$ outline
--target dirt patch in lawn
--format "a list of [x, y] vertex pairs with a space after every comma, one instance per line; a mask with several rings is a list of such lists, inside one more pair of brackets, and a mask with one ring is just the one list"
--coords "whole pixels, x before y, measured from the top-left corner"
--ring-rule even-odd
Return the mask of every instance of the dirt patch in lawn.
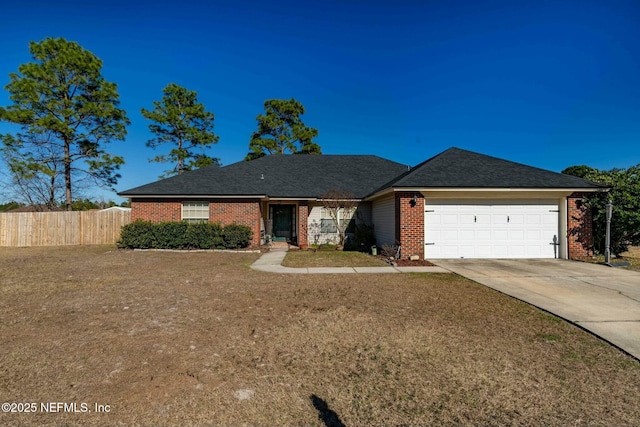
[[[248, 267], [260, 254], [145, 252], [120, 251], [103, 247], [35, 249], [0, 249], [0, 384], [2, 402], [37, 403], [36, 413], [0, 413], [0, 425], [129, 425], [308, 425], [323, 426], [328, 418], [350, 425], [640, 425], [640, 363], [604, 342], [563, 321], [482, 286], [450, 274], [406, 274], [292, 275], [255, 272]], [[40, 404], [54, 401], [57, 412], [45, 412]]]

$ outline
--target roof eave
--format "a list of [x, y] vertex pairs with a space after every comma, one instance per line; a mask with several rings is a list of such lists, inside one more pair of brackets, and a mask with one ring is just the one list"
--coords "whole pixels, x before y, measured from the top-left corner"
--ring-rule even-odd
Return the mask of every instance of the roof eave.
[[611, 189], [608, 187], [394, 187], [392, 190], [396, 192], [401, 191], [457, 191], [461, 192], [476, 191], [493, 191], [528, 192], [552, 191], [561, 192], [605, 192]]
[[591, 192], [608, 192], [611, 187], [571, 187], [563, 188], [555, 187], [551, 188], [537, 187], [448, 187], [388, 187], [367, 196], [362, 200], [372, 200], [383, 196], [389, 194], [397, 192], [448, 192], [502, 192], [525, 193], [543, 192], [572, 193], [578, 192], [582, 193]]
[[124, 197], [129, 199], [136, 198], [170, 199], [183, 198], [183, 199], [222, 198], [234, 199], [241, 198], [253, 198], [260, 199], [269, 197], [263, 194], [230, 195], [210, 194], [198, 194], [196, 195], [190, 194], [132, 194], [118, 193], [119, 196]]

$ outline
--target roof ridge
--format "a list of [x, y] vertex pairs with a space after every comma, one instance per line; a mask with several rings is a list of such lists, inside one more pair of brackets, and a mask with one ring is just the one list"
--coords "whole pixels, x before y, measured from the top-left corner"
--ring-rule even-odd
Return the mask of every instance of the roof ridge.
[[394, 183], [402, 179], [413, 172], [432, 160], [452, 150], [457, 150], [466, 151], [460, 149], [456, 147], [450, 147], [450, 148], [431, 157], [415, 166], [412, 167], [398, 176], [394, 178], [387, 183], [380, 187], [370, 194], [368, 196], [372, 195], [380, 191], [389, 187], [392, 187]]

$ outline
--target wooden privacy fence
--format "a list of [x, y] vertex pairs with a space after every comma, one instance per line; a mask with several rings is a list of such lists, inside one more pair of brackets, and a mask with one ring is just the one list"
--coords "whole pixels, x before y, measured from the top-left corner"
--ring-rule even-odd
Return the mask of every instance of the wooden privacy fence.
[[0, 213], [0, 247], [43, 246], [77, 245], [113, 244], [119, 239], [121, 227], [131, 222], [131, 212], [127, 210], [104, 210], [102, 211], [43, 212], [7, 213]]

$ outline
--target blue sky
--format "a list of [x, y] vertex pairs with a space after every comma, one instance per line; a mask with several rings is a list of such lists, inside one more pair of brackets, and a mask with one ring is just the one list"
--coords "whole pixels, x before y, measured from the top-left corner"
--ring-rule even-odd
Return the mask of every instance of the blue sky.
[[[152, 137], [139, 108], [151, 108], [167, 84], [173, 82], [196, 91], [207, 109], [215, 114], [215, 132], [221, 139], [208, 153], [228, 164], [241, 161], [248, 151], [249, 138], [266, 99], [298, 99], [306, 107], [305, 123], [320, 130], [317, 141], [325, 154], [373, 154], [412, 166], [453, 146], [557, 171], [579, 163], [602, 169], [640, 164], [640, 1], [374, 1], [329, 0], [317, 1], [173, 1], [45, 2], [27, 0], [3, 5], [0, 30], [0, 86], [8, 84], [8, 74], [31, 59], [27, 43], [58, 36], [78, 42], [103, 60], [103, 77], [118, 84], [122, 105], [132, 122], [126, 141], [111, 143], [107, 151], [126, 157], [118, 191], [156, 180], [168, 166], [147, 161], [163, 151], [147, 148], [144, 143]], [[95, 191], [94, 197], [122, 201], [113, 193]], [[8, 92], [0, 90], [0, 105], [9, 105]], [[0, 133], [9, 131], [6, 125], [0, 125]]]

